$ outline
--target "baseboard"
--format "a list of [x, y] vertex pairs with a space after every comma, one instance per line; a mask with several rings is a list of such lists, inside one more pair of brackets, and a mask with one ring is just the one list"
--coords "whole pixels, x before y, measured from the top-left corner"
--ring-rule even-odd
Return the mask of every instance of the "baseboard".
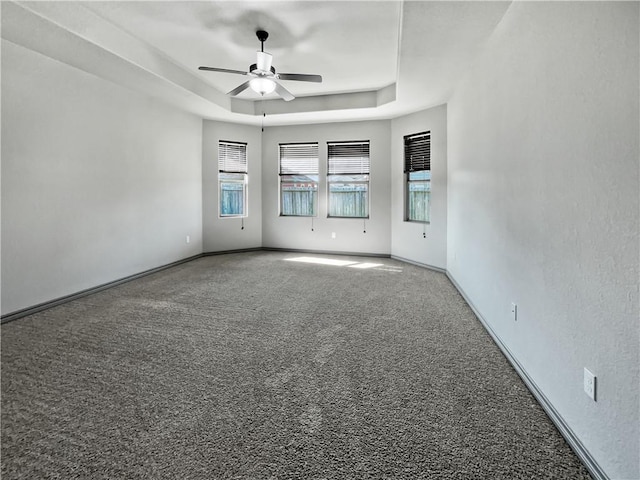
[[560, 432], [570, 446], [588, 470], [592, 477], [596, 480], [609, 480], [608, 476], [589, 452], [562, 417], [505, 344], [482, 315], [468, 296], [449, 271], [446, 271], [446, 275], [471, 308], [478, 319], [500, 349], [505, 357], [510, 363]]
[[264, 249], [261, 247], [253, 247], [251, 248], [237, 249], [218, 251], [209, 252], [205, 252], [201, 255], [204, 256], [212, 256], [228, 254], [243, 253], [261, 251]]
[[261, 250], [268, 251], [298, 253], [316, 254], [329, 255], [352, 256], [370, 257], [383, 258], [391, 258], [391, 255], [383, 253], [352, 252], [340, 251], [312, 250], [314, 249], [296, 249], [284, 248], [266, 247], [262, 247]]
[[4, 315], [0, 316], [0, 323], [3, 324], [66, 303], [107, 289], [157, 272], [203, 257], [202, 253], [190, 257], [157, 267], [93, 287], [68, 295], [61, 297]]
[[442, 273], [446, 273], [446, 270], [442, 268], [427, 264], [419, 262], [402, 257], [394, 255], [391, 255], [390, 258], [407, 263], [432, 270]]
[[290, 253], [299, 253], [314, 254], [329, 255], [352, 256], [372, 257], [383, 258], [391, 258], [389, 254], [377, 253], [350, 252], [340, 251], [329, 251], [325, 250], [303, 249], [280, 248], [272, 247], [255, 247], [252, 248], [206, 252], [201, 255], [206, 256], [210, 256], [228, 254], [261, 251], [266, 251]]

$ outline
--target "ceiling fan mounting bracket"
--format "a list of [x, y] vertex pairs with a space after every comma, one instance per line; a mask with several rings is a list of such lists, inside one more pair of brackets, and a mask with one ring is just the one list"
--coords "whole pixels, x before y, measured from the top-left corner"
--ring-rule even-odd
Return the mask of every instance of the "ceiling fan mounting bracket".
[[267, 32], [263, 30], [257, 30], [256, 33], [256, 35], [258, 39], [261, 43], [264, 43], [267, 39], [269, 35], [268, 32]]

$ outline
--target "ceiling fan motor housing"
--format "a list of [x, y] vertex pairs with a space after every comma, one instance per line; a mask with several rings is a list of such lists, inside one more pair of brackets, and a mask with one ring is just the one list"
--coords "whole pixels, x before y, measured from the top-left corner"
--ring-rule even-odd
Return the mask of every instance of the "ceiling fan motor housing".
[[[259, 75], [265, 75], [270, 76], [275, 74], [275, 71], [272, 66], [272, 62], [273, 58], [272, 55], [264, 51], [264, 42], [268, 37], [268, 33], [263, 30], [258, 30], [256, 34], [261, 43], [261, 50], [257, 52], [257, 60], [256, 64]], [[248, 71], [253, 72], [253, 64]]]
[[[255, 63], [251, 65], [249, 69], [249, 72], [254, 73], [258, 73], [258, 67]], [[271, 65], [270, 72], [275, 75], [276, 71], [274, 67], [272, 66]]]

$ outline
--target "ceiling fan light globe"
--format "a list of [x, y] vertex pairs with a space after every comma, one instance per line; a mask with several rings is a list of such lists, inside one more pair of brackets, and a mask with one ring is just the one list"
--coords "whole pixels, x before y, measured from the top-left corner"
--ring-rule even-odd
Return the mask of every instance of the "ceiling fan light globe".
[[252, 90], [261, 95], [270, 94], [275, 90], [276, 86], [275, 82], [268, 78], [262, 77], [253, 78], [250, 82], [250, 86]]

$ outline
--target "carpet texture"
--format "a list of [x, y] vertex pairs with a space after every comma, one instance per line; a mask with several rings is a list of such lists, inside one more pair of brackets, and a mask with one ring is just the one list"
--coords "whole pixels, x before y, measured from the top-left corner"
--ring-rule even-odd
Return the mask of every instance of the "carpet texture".
[[[589, 475], [444, 274], [388, 259], [310, 255], [276, 252], [255, 252], [205, 257], [24, 318], [2, 326], [2, 479], [511, 479], [589, 479]], [[301, 256], [354, 262], [343, 266], [290, 261]]]

